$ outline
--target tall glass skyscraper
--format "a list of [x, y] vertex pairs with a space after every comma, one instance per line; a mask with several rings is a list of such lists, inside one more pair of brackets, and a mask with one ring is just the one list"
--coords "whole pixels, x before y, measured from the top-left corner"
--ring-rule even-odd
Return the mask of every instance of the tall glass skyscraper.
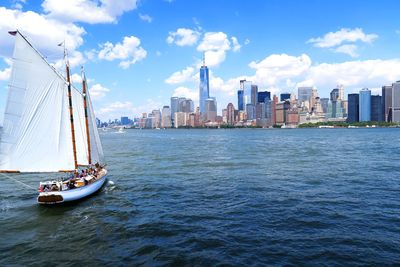
[[400, 81], [396, 81], [398, 82], [392, 84], [392, 121], [395, 122], [400, 122]]
[[378, 95], [375, 95], [371, 96], [371, 121], [381, 122], [383, 120], [382, 111], [382, 97]]
[[247, 104], [252, 104], [252, 83], [253, 82], [244, 80], [245, 81], [241, 81], [241, 86], [243, 86], [244, 95], [243, 98], [243, 104], [244, 108], [245, 108]]
[[244, 109], [243, 100], [244, 102], [244, 92], [241, 88], [237, 93], [238, 93], [238, 110], [243, 111]]
[[365, 121], [371, 121], [371, 91], [367, 88], [363, 88], [359, 93], [359, 120], [360, 122]]
[[348, 113], [347, 122], [358, 122], [359, 120], [359, 94], [348, 94]]
[[206, 112], [206, 100], [210, 97], [209, 94], [209, 72], [207, 66], [205, 66], [205, 61], [203, 57], [203, 66], [201, 66], [200, 71], [200, 78], [199, 97], [199, 101], [200, 113], [204, 115]]

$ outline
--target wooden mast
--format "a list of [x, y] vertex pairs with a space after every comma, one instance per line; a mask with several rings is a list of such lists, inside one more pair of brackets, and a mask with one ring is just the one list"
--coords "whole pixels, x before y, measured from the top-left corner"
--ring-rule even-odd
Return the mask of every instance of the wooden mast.
[[64, 43], [64, 56], [66, 60], [66, 73], [68, 85], [68, 95], [69, 101], [70, 119], [71, 125], [72, 143], [73, 147], [74, 163], [75, 169], [78, 169], [77, 154], [76, 149], [75, 132], [73, 115], [72, 96], [71, 87], [70, 72], [68, 60], [65, 47], [65, 41]]
[[91, 148], [90, 141], [89, 126], [88, 117], [87, 98], [87, 86], [86, 79], [83, 66], [81, 67], [82, 81], [82, 90], [84, 102], [85, 119], [86, 131], [87, 138], [88, 154], [88, 162], [89, 166], [92, 162], [91, 161]]

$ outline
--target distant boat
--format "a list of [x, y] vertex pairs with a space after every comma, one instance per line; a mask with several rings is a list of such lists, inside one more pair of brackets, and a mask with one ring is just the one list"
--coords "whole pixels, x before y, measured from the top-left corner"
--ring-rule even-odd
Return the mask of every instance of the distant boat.
[[82, 93], [73, 87], [70, 81], [70, 74], [68, 60], [66, 60], [66, 79], [54, 68], [46, 60], [19, 31], [9, 33], [15, 36], [15, 43], [12, 69], [9, 84], [9, 89], [4, 119], [4, 126], [0, 146], [0, 171], [10, 173], [39, 173], [58, 172], [65, 172], [70, 173], [66, 180], [40, 182], [38, 204], [53, 204], [77, 200], [92, 194], [101, 188], [107, 178], [107, 171], [104, 167], [104, 158], [93, 109], [84, 73], [82, 68]]
[[119, 127], [118, 131], [116, 132], [119, 133], [125, 133], [125, 131], [124, 127]]

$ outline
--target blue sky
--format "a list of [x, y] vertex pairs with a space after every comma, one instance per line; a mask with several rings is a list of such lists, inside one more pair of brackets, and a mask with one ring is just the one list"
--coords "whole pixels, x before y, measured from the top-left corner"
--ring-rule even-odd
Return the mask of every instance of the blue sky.
[[381, 86], [400, 79], [400, 21], [398, 17], [400, 1], [318, 1], [314, 0], [266, 1], [203, 0], [199, 1], [177, 0], [168, 1], [160, 0], [71, 0], [67, 1], [51, 0], [38, 1], [28, 0], [4, 0], [0, 8], [0, 110], [4, 110], [13, 42], [7, 31], [17, 28], [62, 72], [62, 50], [56, 45], [65, 39], [69, 52], [74, 75], [73, 80], [79, 83], [79, 71], [81, 64], [85, 67], [97, 116], [104, 120], [127, 116], [132, 117], [169, 104], [170, 96], [184, 96], [192, 98], [197, 106], [198, 94], [198, 69], [204, 52], [211, 74], [210, 95], [217, 97], [219, 113], [230, 102], [237, 106], [236, 93], [240, 79], [245, 78], [258, 85], [260, 90], [269, 90], [274, 93], [289, 92], [297, 93], [297, 87], [304, 85], [317, 87], [320, 97], [327, 97], [331, 89], [340, 83], [345, 86], [346, 93], [355, 92], [366, 86], [378, 94]]

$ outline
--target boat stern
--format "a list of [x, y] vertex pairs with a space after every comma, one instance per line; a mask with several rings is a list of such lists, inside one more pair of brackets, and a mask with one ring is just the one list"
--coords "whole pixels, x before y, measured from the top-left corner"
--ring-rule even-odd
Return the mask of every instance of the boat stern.
[[37, 202], [40, 204], [55, 204], [64, 202], [64, 199], [62, 195], [58, 193], [48, 192], [42, 192], [44, 193], [40, 193], [37, 199]]

